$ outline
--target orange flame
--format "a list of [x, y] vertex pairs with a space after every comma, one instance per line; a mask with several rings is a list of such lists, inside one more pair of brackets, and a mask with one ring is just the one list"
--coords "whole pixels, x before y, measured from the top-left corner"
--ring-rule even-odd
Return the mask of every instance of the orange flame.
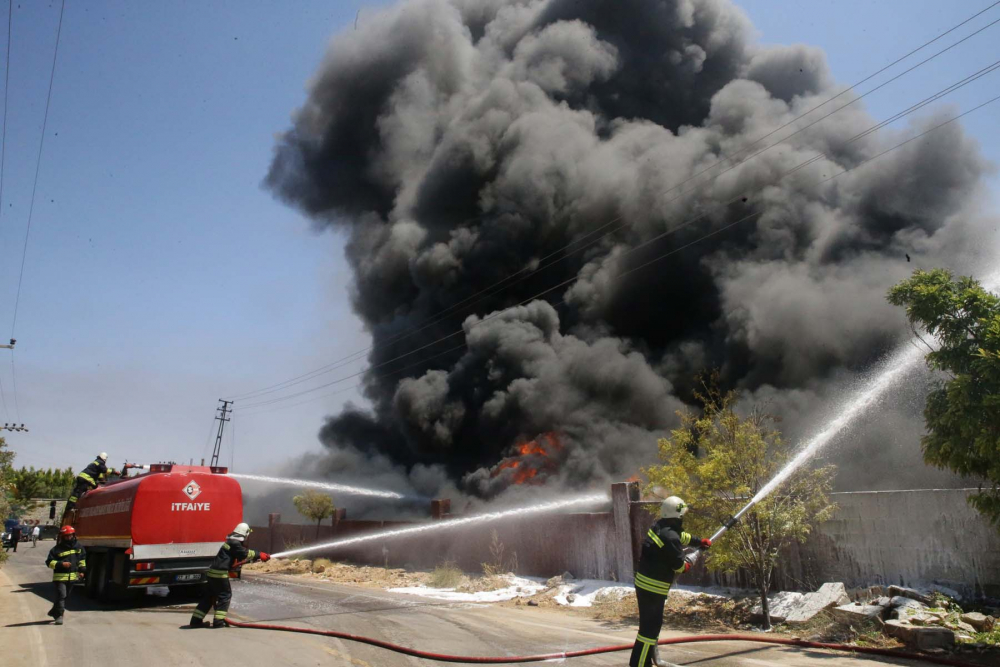
[[554, 470], [557, 464], [551, 455], [562, 450], [563, 446], [555, 432], [542, 433], [537, 439], [524, 442], [513, 447], [515, 454], [502, 460], [494, 469], [490, 476], [496, 477], [504, 470], [515, 470], [511, 476], [511, 483], [515, 484], [538, 483], [538, 481], [532, 482], [540, 472]]

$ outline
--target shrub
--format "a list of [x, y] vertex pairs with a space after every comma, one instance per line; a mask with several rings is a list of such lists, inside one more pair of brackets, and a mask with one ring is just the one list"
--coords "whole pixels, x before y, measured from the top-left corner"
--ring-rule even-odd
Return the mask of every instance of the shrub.
[[432, 587], [437, 588], [455, 588], [460, 584], [463, 578], [464, 574], [457, 566], [454, 562], [448, 561], [435, 567], [431, 575], [430, 582]]

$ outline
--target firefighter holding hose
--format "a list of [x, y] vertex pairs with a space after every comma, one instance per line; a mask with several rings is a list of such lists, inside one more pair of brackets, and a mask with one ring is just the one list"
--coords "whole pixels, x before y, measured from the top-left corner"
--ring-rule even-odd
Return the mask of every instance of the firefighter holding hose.
[[685, 557], [684, 548], [689, 547], [708, 549], [712, 543], [710, 539], [694, 537], [682, 529], [682, 520], [689, 507], [678, 497], [672, 496], [661, 502], [660, 519], [649, 529], [643, 542], [639, 564], [635, 576], [635, 586], [639, 615], [639, 630], [630, 660], [630, 667], [659, 667], [656, 647], [663, 621], [664, 608], [668, 593], [676, 575], [690, 570], [693, 560]]
[[108, 468], [106, 463], [108, 456], [107, 452], [102, 452], [82, 471], [77, 475], [74, 486], [65, 508], [64, 515], [74, 508], [80, 497], [85, 493], [95, 488], [106, 481], [108, 475], [119, 475], [118, 471]]
[[208, 572], [208, 591], [198, 604], [190, 620], [190, 628], [206, 627], [204, 620], [210, 609], [215, 608], [214, 619], [211, 627], [216, 628], [225, 627], [225, 621], [232, 596], [230, 579], [238, 576], [243, 563], [270, 560], [270, 554], [249, 549], [244, 545], [251, 531], [247, 523], [239, 523], [221, 547]]

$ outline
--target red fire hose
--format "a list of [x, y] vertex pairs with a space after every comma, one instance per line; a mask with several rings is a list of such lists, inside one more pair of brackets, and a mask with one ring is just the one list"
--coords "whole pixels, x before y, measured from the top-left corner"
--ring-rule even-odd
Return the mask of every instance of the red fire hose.
[[[226, 622], [231, 626], [252, 629], [274, 630], [332, 637], [367, 644], [409, 656], [442, 662], [477, 664], [499, 664], [522, 663], [571, 658], [631, 650], [634, 644], [615, 645], [572, 651], [524, 656], [463, 656], [433, 653], [402, 646], [381, 640], [339, 631], [259, 623], [240, 622], [227, 618]], [[814, 642], [791, 638], [769, 637], [754, 635], [725, 634], [721, 635], [697, 635], [663, 639], [659, 640], [658, 645], [667, 645], [702, 642], [739, 641], [785, 645], [803, 648], [826, 649], [907, 659], [954, 667], [981, 667], [973, 664], [948, 658], [923, 655], [892, 650], [827, 643]]]

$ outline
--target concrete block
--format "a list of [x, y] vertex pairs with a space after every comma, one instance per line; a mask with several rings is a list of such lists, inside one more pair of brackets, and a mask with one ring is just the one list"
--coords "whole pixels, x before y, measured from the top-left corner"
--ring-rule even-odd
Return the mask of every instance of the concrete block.
[[[785, 622], [787, 617], [801, 602], [804, 599], [805, 595], [801, 593], [788, 591], [783, 591], [772, 595], [768, 596], [769, 604], [769, 614], [772, 621], [780, 623]], [[751, 612], [754, 618], [759, 619], [763, 617], [762, 605], [758, 602]]]
[[989, 630], [994, 624], [994, 620], [990, 616], [977, 612], [971, 612], [960, 615], [961, 621], [973, 627], [976, 631], [983, 632]]
[[877, 605], [867, 605], [855, 603], [853, 604], [843, 605], [832, 608], [831, 613], [837, 620], [847, 623], [857, 622], [863, 620], [880, 620], [885, 609], [884, 607]]
[[894, 609], [904, 607], [921, 610], [929, 608], [924, 603], [904, 596], [897, 596], [890, 598], [888, 607], [889, 606]]
[[888, 596], [893, 597], [900, 596], [912, 599], [923, 603], [929, 605], [932, 603], [932, 599], [928, 596], [921, 593], [911, 588], [892, 585], [888, 590]]
[[955, 641], [955, 634], [949, 629], [936, 626], [925, 627], [915, 626], [896, 620], [886, 621], [885, 628], [886, 634], [895, 637], [909, 646], [921, 650], [941, 649], [953, 647]]
[[789, 624], [799, 624], [806, 623], [817, 615], [821, 610], [849, 604], [850, 600], [845, 586], [841, 583], [826, 583], [815, 592], [806, 594], [796, 607], [791, 610], [786, 617], [785, 622]]
[[899, 616], [897, 620], [906, 621], [914, 625], [923, 626], [936, 625], [943, 622], [945, 615], [939, 612], [917, 611], [916, 612]]

